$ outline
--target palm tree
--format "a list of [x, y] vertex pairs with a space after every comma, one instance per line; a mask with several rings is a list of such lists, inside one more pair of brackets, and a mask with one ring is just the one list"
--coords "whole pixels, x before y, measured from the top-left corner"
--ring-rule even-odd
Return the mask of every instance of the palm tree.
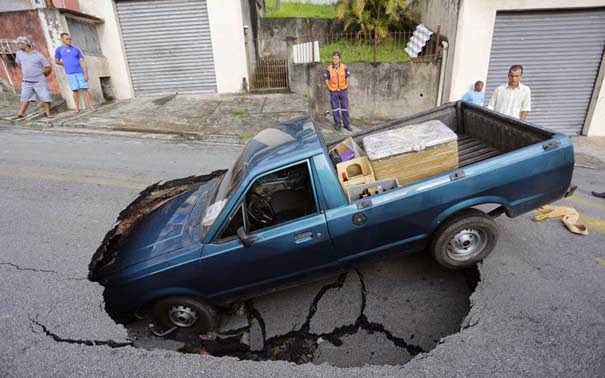
[[373, 35], [374, 45], [374, 60], [376, 60], [376, 47], [380, 39], [386, 38], [389, 32], [389, 27], [399, 23], [403, 18], [411, 18], [410, 5], [417, 0], [410, 2], [403, 0], [339, 0], [336, 7], [338, 20], [344, 22], [344, 30], [346, 31], [352, 27], [357, 29], [359, 34], [369, 34]]

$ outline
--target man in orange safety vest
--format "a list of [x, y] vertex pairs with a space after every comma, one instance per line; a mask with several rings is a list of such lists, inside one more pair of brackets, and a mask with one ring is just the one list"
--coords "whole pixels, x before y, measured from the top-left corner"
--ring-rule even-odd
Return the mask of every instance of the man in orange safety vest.
[[340, 129], [342, 124], [346, 130], [351, 131], [350, 121], [348, 108], [349, 106], [348, 95], [347, 91], [349, 83], [350, 72], [346, 65], [340, 61], [341, 56], [339, 52], [334, 52], [332, 55], [332, 64], [328, 67], [324, 73], [324, 77], [326, 85], [330, 93], [330, 97], [331, 109], [335, 124], [334, 126], [336, 130]]

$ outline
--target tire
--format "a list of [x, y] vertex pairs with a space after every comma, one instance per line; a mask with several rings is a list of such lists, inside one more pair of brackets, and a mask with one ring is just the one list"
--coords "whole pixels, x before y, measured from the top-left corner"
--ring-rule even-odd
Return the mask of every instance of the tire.
[[163, 330], [168, 330], [175, 327], [190, 333], [207, 333], [215, 329], [217, 324], [217, 314], [214, 308], [197, 298], [184, 296], [175, 296], [173, 297], [167, 297], [159, 300], [152, 305], [151, 313], [154, 323]]
[[438, 228], [429, 245], [429, 251], [438, 263], [443, 266], [450, 269], [463, 269], [474, 265], [486, 258], [492, 251], [497, 243], [498, 235], [498, 229], [493, 219], [481, 211], [474, 209], [467, 209], [455, 215]]

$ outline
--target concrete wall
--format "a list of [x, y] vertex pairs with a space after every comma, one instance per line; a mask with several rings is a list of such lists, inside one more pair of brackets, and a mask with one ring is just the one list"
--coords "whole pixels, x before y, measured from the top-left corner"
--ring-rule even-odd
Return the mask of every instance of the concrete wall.
[[[374, 123], [379, 120], [392, 119], [412, 114], [435, 106], [439, 73], [439, 66], [431, 63], [380, 63], [376, 64], [366, 63], [352, 63], [347, 65], [352, 73], [349, 89], [350, 115], [357, 122], [365, 122]], [[290, 66], [290, 85], [292, 91], [306, 95], [309, 99], [314, 116], [322, 118], [326, 110], [330, 110], [329, 94], [322, 75], [326, 67], [320, 64], [298, 64]]]
[[268, 57], [286, 59], [289, 53], [288, 46], [292, 44], [294, 39], [299, 38], [308, 38], [304, 41], [318, 40], [322, 43], [324, 42], [317, 37], [324, 36], [329, 33], [336, 33], [342, 31], [342, 24], [334, 20], [302, 18], [261, 18], [259, 28], [258, 40], [261, 59]]
[[[417, 7], [420, 14], [420, 21], [431, 30], [436, 32], [439, 27], [441, 36], [448, 41], [449, 45], [448, 52], [448, 56], [453, 56], [455, 53], [455, 43], [458, 21], [458, 12], [461, 0], [421, 0]], [[448, 58], [446, 62], [445, 73], [446, 77], [452, 77], [453, 65], [453, 60]], [[445, 94], [450, 93], [451, 81], [446, 79], [443, 85]]]
[[207, 4], [213, 51], [217, 84], [217, 89], [219, 93], [234, 93], [242, 90], [242, 84], [244, 77], [248, 83], [248, 67], [243, 26], [242, 12], [240, 0], [207, 0]]
[[584, 135], [593, 136], [605, 136], [605, 53], [604, 55], [596, 82], [592, 100], [588, 110], [583, 132]]
[[[34, 8], [34, 4], [32, 0], [0, 0], [0, 12], [4, 12], [22, 10], [30, 10]], [[44, 1], [38, 0], [42, 3]]]
[[[6, 12], [0, 13], [0, 25], [2, 25], [2, 30], [0, 33], [0, 38], [15, 39], [21, 35], [28, 37], [32, 42], [34, 48], [44, 55], [52, 65], [51, 54], [48, 48], [44, 31], [45, 29], [41, 24], [38, 10], [26, 10], [24, 11]], [[3, 64], [0, 68], [0, 77], [10, 88], [9, 82], [12, 82], [17, 93], [21, 90], [22, 75], [21, 70], [15, 63], [13, 58], [5, 55], [0, 58], [6, 65], [8, 74], [5, 72]], [[53, 94], [57, 95], [61, 92], [59, 83], [57, 79], [56, 67], [53, 66], [55, 72], [48, 76], [49, 86]]]
[[458, 17], [458, 8], [461, 0], [422, 0], [418, 6], [418, 10], [420, 13], [421, 21], [425, 26], [434, 31], [435, 32], [440, 25], [441, 35], [452, 41], [456, 34]]
[[[63, 32], [70, 32], [68, 26], [65, 16], [56, 9], [44, 9], [39, 11], [41, 25], [45, 31], [46, 43], [52, 53], [54, 63], [54, 50], [61, 45], [60, 34]], [[88, 56], [84, 57], [88, 68], [90, 92], [96, 105], [105, 102], [101, 87], [100, 77], [105, 77], [110, 75], [107, 62], [105, 56]], [[60, 84], [61, 94], [70, 109], [75, 108], [75, 103], [73, 99], [73, 95], [68, 83], [63, 67], [53, 63], [56, 77]], [[80, 96], [81, 108], [85, 108], [83, 96]]]
[[256, 64], [257, 56], [255, 40], [258, 28], [258, 18], [259, 20], [257, 9], [256, 0], [242, 0], [242, 20], [244, 27], [244, 32], [247, 60], [249, 64]]
[[[446, 78], [446, 82], [450, 82], [450, 90], [445, 93], [445, 98], [451, 100], [458, 100], [470, 87], [471, 83], [480, 78], [487, 78], [492, 39], [496, 15], [496, 11], [515, 10], [537, 10], [581, 8], [605, 6], [605, 0], [575, 0], [571, 2], [567, 0], [510, 0], [506, 1], [490, 0], [464, 0], [460, 6], [453, 56], [453, 67], [450, 74]], [[591, 124], [586, 124], [584, 129], [588, 135], [605, 135], [605, 122], [603, 122], [605, 110], [605, 101], [602, 100], [604, 96], [602, 88], [593, 98], [597, 97], [588, 113], [587, 121]], [[603, 75], [600, 75], [596, 88], [601, 88]]]
[[97, 26], [97, 31], [99, 35], [102, 50], [107, 62], [107, 67], [113, 94], [118, 99], [123, 99], [132, 98], [134, 95], [132, 84], [130, 79], [128, 66], [116, 9], [114, 0], [80, 0], [80, 8], [83, 13], [88, 14], [103, 19], [104, 23]]

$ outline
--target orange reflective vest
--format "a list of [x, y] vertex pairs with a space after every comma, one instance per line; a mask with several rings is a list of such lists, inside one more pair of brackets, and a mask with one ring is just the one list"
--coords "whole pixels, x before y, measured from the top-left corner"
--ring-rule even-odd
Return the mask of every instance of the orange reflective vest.
[[347, 89], [348, 85], [348, 80], [346, 76], [347, 69], [345, 64], [341, 63], [338, 68], [334, 68], [333, 65], [329, 65], [327, 71], [329, 75], [328, 82], [328, 87], [330, 91], [334, 91]]

